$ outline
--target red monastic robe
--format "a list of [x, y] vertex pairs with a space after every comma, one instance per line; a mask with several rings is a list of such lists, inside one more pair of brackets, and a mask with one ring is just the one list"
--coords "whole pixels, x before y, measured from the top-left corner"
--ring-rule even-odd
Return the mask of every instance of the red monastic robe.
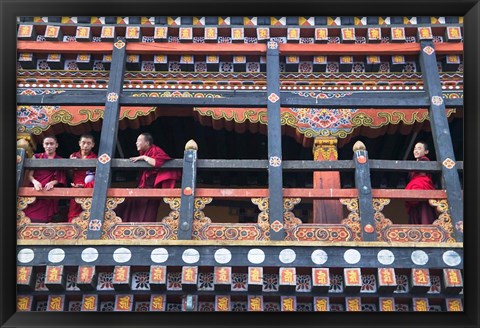
[[[131, 199], [127, 199], [117, 207], [117, 215], [122, 218], [122, 222], [155, 222], [157, 217], [158, 208], [160, 204], [160, 201], [155, 199], [147, 199], [133, 198]], [[178, 180], [181, 176], [181, 172], [178, 170], [154, 169], [140, 171], [138, 181], [138, 188], [174, 188], [176, 180]], [[169, 155], [164, 152], [161, 148], [153, 144], [148, 150], [140, 152], [140, 155], [145, 155], [155, 159], [155, 167], [160, 167], [167, 161], [172, 159]]]
[[[36, 198], [36, 201], [28, 206], [24, 211], [25, 215], [30, 218], [32, 223], [46, 223], [50, 222], [53, 216], [59, 212], [58, 199], [46, 199]], [[66, 174], [64, 170], [40, 169], [35, 169], [33, 175], [33, 177], [41, 183], [43, 188], [49, 182], [56, 179], [58, 182], [55, 187], [66, 185]], [[40, 154], [35, 154], [33, 158], [40, 159], [48, 159], [48, 156], [45, 152]], [[55, 154], [54, 158], [57, 159], [63, 158]], [[33, 187], [33, 182], [28, 185]]]
[[[432, 224], [436, 218], [435, 210], [425, 201], [408, 201], [405, 203], [406, 209], [409, 215], [409, 224]], [[409, 182], [405, 188], [405, 189], [410, 190], [434, 190], [435, 188], [430, 174], [419, 172], [414, 171], [409, 173]], [[429, 161], [428, 157], [424, 156], [418, 159], [420, 161]]]
[[[94, 188], [94, 180], [89, 182], [85, 181], [87, 174], [91, 174], [95, 172], [86, 170], [73, 170], [72, 181], [75, 184], [82, 184], [85, 186], [82, 188]], [[74, 218], [80, 215], [83, 210], [80, 204], [76, 203], [73, 197], [70, 201], [68, 216], [68, 222], [72, 222]], [[74, 156], [78, 159], [82, 159], [82, 155], [80, 151], [79, 152], [72, 153], [70, 157]], [[97, 158], [97, 154], [92, 152], [84, 159], [93, 159]]]

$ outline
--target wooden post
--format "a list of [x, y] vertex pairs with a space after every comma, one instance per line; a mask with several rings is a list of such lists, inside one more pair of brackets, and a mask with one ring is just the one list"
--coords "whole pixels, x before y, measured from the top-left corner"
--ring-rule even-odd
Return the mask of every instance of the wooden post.
[[271, 41], [267, 45], [267, 96], [268, 100], [267, 104], [268, 126], [268, 154], [269, 164], [268, 168], [269, 178], [269, 211], [270, 233], [270, 240], [284, 240], [285, 234], [283, 223], [283, 195], [282, 158], [281, 135], [280, 110], [279, 56], [278, 43]]
[[447, 195], [448, 204], [454, 228], [454, 234], [456, 241], [463, 242], [463, 199], [459, 176], [457, 170], [450, 132], [446, 115], [445, 102], [442, 91], [440, 79], [438, 72], [436, 54], [433, 41], [421, 41], [420, 61], [425, 89], [430, 100], [429, 118], [432, 131], [434, 144], [438, 162], [442, 163], [442, 176]]
[[26, 153], [25, 149], [19, 148], [17, 148], [16, 161], [16, 193], [18, 196], [18, 188], [23, 185], [24, 177], [25, 173], [24, 169], [25, 157]]
[[102, 229], [105, 212], [107, 193], [111, 179], [111, 168], [112, 158], [114, 157], [117, 137], [120, 108], [120, 100], [123, 84], [126, 59], [126, 44], [123, 38], [118, 38], [114, 44], [112, 56], [112, 61], [106, 98], [99, 149], [99, 154], [96, 169], [95, 185], [93, 189], [92, 202], [87, 233], [87, 239], [100, 239], [102, 235]]
[[192, 238], [193, 219], [196, 182], [197, 155], [198, 145], [191, 139], [185, 146], [182, 177], [182, 188], [179, 223], [178, 236], [178, 240], [191, 240]]
[[[340, 223], [343, 217], [343, 209], [339, 200], [313, 200], [313, 223]], [[337, 143], [337, 137], [316, 137], [314, 141], [313, 152], [313, 157], [314, 161], [323, 161], [338, 160]], [[341, 189], [340, 177], [340, 173], [337, 171], [330, 171], [322, 172], [313, 172], [313, 189]]]
[[376, 241], [376, 232], [374, 216], [372, 191], [370, 177], [370, 173], [368, 161], [368, 154], [363, 143], [359, 141], [356, 142], [353, 148], [354, 154], [353, 160], [355, 164], [355, 184], [358, 192], [359, 212], [362, 230], [362, 240], [367, 241]]

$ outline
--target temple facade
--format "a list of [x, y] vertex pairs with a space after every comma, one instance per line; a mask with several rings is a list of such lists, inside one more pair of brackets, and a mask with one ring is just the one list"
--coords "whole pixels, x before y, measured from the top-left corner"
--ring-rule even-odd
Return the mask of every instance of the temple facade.
[[[17, 31], [17, 311], [81, 312], [282, 311], [463, 311], [463, 17], [329, 17], [325, 16], [305, 17], [211, 17], [78, 17], [18, 17]], [[138, 172], [154, 169], [145, 162], [131, 162], [128, 158], [139, 155], [134, 143], [141, 132], [151, 133], [155, 142], [172, 157], [161, 168], [182, 171], [174, 188], [135, 188]], [[70, 183], [47, 191], [34, 191], [26, 177], [30, 170], [95, 170], [94, 188], [70, 188]], [[155, 199], [161, 202], [154, 222], [136, 222], [135, 217], [126, 222], [116, 208], [131, 199]], [[59, 212], [50, 223], [34, 223], [23, 210], [40, 199], [59, 199]], [[432, 224], [410, 224], [404, 203], [426, 202], [436, 213]], [[68, 155], [78, 150], [78, 138], [87, 133], [95, 137], [97, 159], [71, 160]], [[432, 175], [434, 190], [405, 190], [411, 170]], [[64, 159], [38, 160], [31, 156], [42, 151], [42, 139], [53, 134], [59, 142], [57, 153]], [[429, 161], [415, 161], [411, 151], [418, 140], [430, 144]], [[69, 223], [66, 216], [72, 198], [84, 210]]]

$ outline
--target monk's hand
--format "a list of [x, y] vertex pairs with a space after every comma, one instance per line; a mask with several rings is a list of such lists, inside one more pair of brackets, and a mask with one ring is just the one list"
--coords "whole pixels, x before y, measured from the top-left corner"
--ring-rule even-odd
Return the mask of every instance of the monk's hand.
[[79, 184], [71, 183], [71, 186], [75, 188], [82, 188], [85, 186], [83, 184]]
[[45, 190], [48, 191], [54, 188], [54, 184], [55, 186], [54, 182], [51, 181], [49, 182], [45, 185]]
[[42, 185], [38, 180], [34, 180], [32, 181], [34, 188], [34, 190], [39, 191], [43, 190], [42, 189]]
[[135, 162], [140, 161], [138, 160], [142, 160], [146, 161], [146, 156], [144, 155], [136, 157], [132, 157], [131, 156], [130, 161]]

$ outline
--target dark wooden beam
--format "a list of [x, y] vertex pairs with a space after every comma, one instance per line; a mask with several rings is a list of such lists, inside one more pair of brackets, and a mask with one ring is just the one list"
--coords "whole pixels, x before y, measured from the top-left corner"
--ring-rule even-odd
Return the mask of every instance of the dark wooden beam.
[[[342, 98], [303, 97], [291, 91], [280, 91], [280, 107], [302, 107], [357, 108], [394, 108], [409, 109], [428, 108], [430, 101], [425, 92], [404, 92], [400, 94], [391, 92], [356, 92]], [[222, 98], [198, 98], [192, 97], [188, 98], [168, 97], [140, 97], [131, 95], [139, 91], [125, 90], [119, 101], [122, 106], [159, 106], [163, 105], [174, 106], [227, 107], [267, 107], [266, 92], [252, 90], [244, 91], [235, 90], [225, 91], [207, 90], [209, 94], [215, 94]], [[107, 92], [102, 90], [74, 91], [69, 90], [65, 93], [59, 94], [33, 95], [17, 95], [17, 103], [21, 105], [92, 105], [102, 106]], [[463, 107], [463, 98], [446, 100], [446, 107]], [[328, 94], [328, 92], [305, 90], [312, 94]], [[147, 93], [152, 90], [143, 90], [142, 92]], [[350, 91], [336, 92], [337, 93], [346, 93]], [[156, 94], [163, 90], [156, 90]], [[200, 93], [203, 91], [195, 91]]]
[[436, 53], [435, 49], [437, 46], [431, 41], [421, 41], [420, 61], [425, 88], [429, 97], [431, 102], [429, 112], [434, 144], [438, 163], [442, 163], [442, 175], [445, 188], [447, 192], [448, 203], [454, 227], [454, 234], [457, 241], [463, 241], [463, 202], [462, 191], [459, 177], [447, 118], [445, 112], [445, 102], [442, 93], [441, 85], [437, 67]]
[[113, 51], [109, 82], [105, 103], [105, 108], [102, 126], [102, 131], [100, 139], [99, 152], [96, 170], [95, 185], [93, 189], [93, 195], [88, 228], [87, 233], [87, 239], [100, 239], [102, 235], [102, 229], [105, 212], [107, 193], [110, 184], [112, 173], [111, 167], [112, 163], [111, 159], [115, 156], [115, 151], [119, 121], [120, 105], [118, 101], [121, 95], [126, 62], [126, 44], [124, 38], [117, 38]]
[[[197, 168], [204, 170], [239, 171], [262, 171], [268, 168], [268, 160], [230, 160], [208, 159], [197, 159]], [[323, 161], [303, 160], [290, 160], [288, 161], [283, 161], [283, 170], [288, 171], [308, 172], [311, 171], [353, 171], [356, 166], [352, 160]], [[407, 172], [413, 170], [432, 173], [441, 171], [441, 164], [438, 162], [425, 162], [390, 160], [379, 160], [369, 159], [370, 171], [377, 171]], [[67, 159], [56, 159], [48, 161], [44, 161], [25, 158], [24, 165], [25, 169], [34, 168], [51, 168], [72, 169], [81, 168], [90, 169], [96, 167], [96, 160], [85, 160], [79, 161]], [[139, 162], [133, 163], [128, 159], [117, 159], [112, 160], [111, 168], [122, 170], [128, 170], [155, 169], [144, 162]], [[172, 159], [164, 164], [161, 168], [183, 168], [183, 159]], [[458, 161], [455, 165], [459, 171], [463, 171], [463, 161]]]
[[269, 207], [270, 240], [283, 240], [285, 237], [285, 232], [283, 228], [283, 198], [282, 191], [283, 185], [282, 154], [281, 137], [280, 102], [279, 73], [280, 69], [278, 43], [273, 41], [269, 41], [267, 47], [267, 97], [268, 101], [267, 105], [268, 117], [268, 155], [269, 163], [268, 167]]
[[197, 168], [196, 170], [197, 156], [197, 150], [193, 149], [185, 149], [184, 154], [182, 176], [182, 187], [179, 224], [178, 227], [178, 240], [187, 240], [192, 239], [194, 207], [196, 184]]
[[359, 212], [362, 232], [362, 240], [369, 241], [376, 241], [376, 226], [374, 218], [373, 201], [369, 166], [368, 159], [368, 152], [364, 149], [354, 150], [353, 160], [355, 164], [355, 183], [358, 194]]

